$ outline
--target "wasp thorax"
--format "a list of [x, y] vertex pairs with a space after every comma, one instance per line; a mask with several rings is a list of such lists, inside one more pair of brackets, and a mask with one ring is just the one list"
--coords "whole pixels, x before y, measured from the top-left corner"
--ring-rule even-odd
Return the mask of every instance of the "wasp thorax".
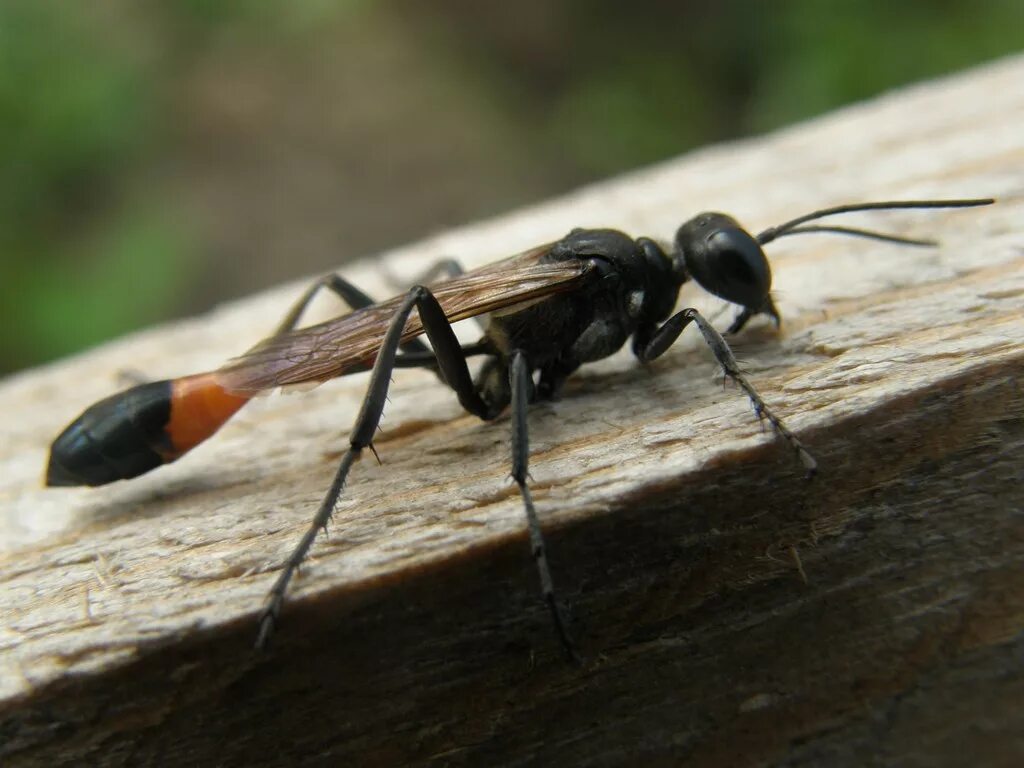
[[771, 287], [771, 270], [765, 254], [756, 239], [729, 216], [721, 213], [702, 213], [679, 227], [675, 240], [677, 254], [681, 257], [688, 274], [706, 290], [724, 299], [754, 310], [760, 309], [769, 295]]

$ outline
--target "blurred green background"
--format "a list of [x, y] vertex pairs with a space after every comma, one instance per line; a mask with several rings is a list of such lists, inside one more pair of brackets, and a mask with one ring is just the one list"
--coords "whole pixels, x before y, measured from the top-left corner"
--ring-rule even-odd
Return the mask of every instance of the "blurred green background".
[[1024, 3], [1020, 0], [798, 0], [710, 2], [679, 0], [524, 0], [508, 5], [461, 0], [307, 0], [291, 3], [250, 0], [147, 2], [136, 0], [0, 0], [0, 373], [45, 361], [155, 321], [200, 311], [220, 301], [422, 236], [430, 231], [495, 213], [710, 142], [764, 131], [910, 81], [931, 77], [1024, 48]]

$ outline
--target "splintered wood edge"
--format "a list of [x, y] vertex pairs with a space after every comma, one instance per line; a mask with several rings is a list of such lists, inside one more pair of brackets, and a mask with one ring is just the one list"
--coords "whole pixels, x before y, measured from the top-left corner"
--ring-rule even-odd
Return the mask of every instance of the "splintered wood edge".
[[[574, 226], [611, 226], [668, 240], [683, 219], [706, 209], [728, 211], [755, 230], [830, 204], [877, 199], [996, 196], [1000, 204], [985, 209], [864, 215], [858, 221], [891, 231], [941, 239], [941, 250], [914, 250], [846, 238], [791, 238], [769, 246], [784, 325], [779, 335], [761, 321], [736, 339], [737, 353], [765, 399], [808, 444], [873, 413], [882, 413], [955, 381], [1020, 370], [1024, 284], [1024, 57], [938, 82], [915, 87], [759, 139], [704, 150], [500, 219], [449, 232], [385, 255], [382, 268], [368, 260], [343, 271], [375, 296], [395, 293], [388, 275], [413, 275], [441, 256], [458, 256], [469, 268], [561, 235]], [[12, 703], [70, 675], [93, 676], [124, 665], [145, 649], [205, 630], [251, 624], [278, 565], [300, 535], [326, 486], [365, 385], [365, 377], [346, 378], [307, 393], [263, 398], [247, 408], [222, 434], [177, 464], [130, 483], [92, 490], [43, 490], [39, 484], [49, 439], [84, 406], [118, 388], [118, 370], [141, 370], [156, 378], [210, 369], [267, 333], [304, 281], [219, 309], [205, 317], [140, 333], [77, 357], [13, 377], [0, 387], [10, 415], [0, 449], [6, 556], [1, 562], [0, 691]], [[779, 473], [801, 470], [757, 423], [740, 393], [720, 384], [708, 352], [692, 337], [648, 370], [638, 370], [627, 351], [583, 371], [561, 401], [531, 411], [532, 472], [539, 511], [546, 527], [578, 525], [725, 471], [749, 464], [768, 494]], [[321, 537], [292, 597], [295, 603], [331, 596], [341, 606], [368, 586], [400, 583], [424, 568], [526, 537], [519, 500], [507, 478], [507, 418], [486, 426], [460, 413], [454, 398], [427, 373], [398, 372], [378, 447], [385, 466], [358, 465], [327, 537]], [[688, 286], [680, 300], [714, 316], [722, 306]]]

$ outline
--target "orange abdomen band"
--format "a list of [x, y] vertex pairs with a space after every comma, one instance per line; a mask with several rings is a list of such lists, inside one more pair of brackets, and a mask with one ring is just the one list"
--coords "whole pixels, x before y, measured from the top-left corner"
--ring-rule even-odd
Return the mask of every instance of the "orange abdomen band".
[[214, 374], [206, 373], [177, 379], [172, 382], [170, 417], [165, 428], [165, 433], [171, 444], [172, 454], [168, 459], [177, 458], [211, 436], [251, 398], [230, 393], [216, 382]]

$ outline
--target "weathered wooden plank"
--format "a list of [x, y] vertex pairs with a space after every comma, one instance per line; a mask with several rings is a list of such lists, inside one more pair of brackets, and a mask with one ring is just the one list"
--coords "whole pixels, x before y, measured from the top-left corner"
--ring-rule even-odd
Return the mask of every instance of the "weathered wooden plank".
[[[169, 376], [212, 367], [270, 330], [298, 285], [234, 304], [197, 320], [146, 332], [0, 384], [9, 415], [1, 427], [0, 752], [6, 764], [405, 764], [593, 764], [798, 765], [929, 764], [1014, 764], [1024, 758], [1021, 665], [1024, 660], [1024, 403], [1018, 381], [1024, 360], [1024, 57], [946, 80], [900, 92], [758, 140], [708, 149], [507, 217], [443, 235], [385, 256], [388, 271], [411, 274], [438, 256], [456, 254], [472, 266], [590, 224], [667, 238], [681, 221], [701, 209], [728, 210], [756, 230], [826, 204], [871, 199], [996, 195], [999, 205], [974, 211], [871, 215], [859, 221], [944, 241], [940, 250], [922, 251], [841, 238], [793, 238], [771, 246], [783, 332], [757, 323], [736, 344], [753, 382], [814, 451], [823, 472], [808, 484], [790, 455], [760, 429], [739, 392], [721, 386], [707, 350], [693, 337], [644, 371], [623, 354], [580, 373], [563, 400], [531, 411], [532, 474], [556, 577], [588, 661], [581, 669], [564, 663], [538, 596], [519, 501], [508, 479], [508, 422], [476, 423], [427, 373], [398, 373], [378, 449], [385, 465], [359, 464], [330, 531], [299, 580], [271, 656], [249, 651], [263, 594], [325, 489], [366, 380], [355, 376], [303, 394], [262, 398], [188, 459], [136, 481], [94, 490], [42, 490], [39, 481], [49, 440], [82, 407], [116, 388], [119, 368]], [[366, 262], [346, 274], [378, 295], [392, 292], [380, 267]], [[688, 288], [682, 300], [713, 312], [720, 305]]]

